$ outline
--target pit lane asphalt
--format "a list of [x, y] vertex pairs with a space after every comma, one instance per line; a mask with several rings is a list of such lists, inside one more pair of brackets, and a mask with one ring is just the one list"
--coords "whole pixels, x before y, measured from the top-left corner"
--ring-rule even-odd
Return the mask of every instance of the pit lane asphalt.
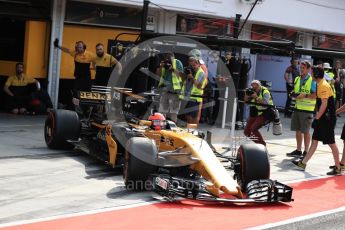
[[[0, 113], [0, 224], [16, 221], [35, 219], [82, 212], [143, 203], [154, 200], [151, 193], [138, 193], [125, 191], [123, 184], [121, 170], [114, 170], [93, 158], [81, 152], [69, 151], [59, 151], [47, 149], [44, 140], [43, 131], [45, 116], [16, 116]], [[291, 158], [286, 157], [286, 153], [295, 149], [294, 133], [289, 130], [290, 124], [290, 119], [282, 118], [283, 132], [282, 136], [273, 136], [270, 129], [268, 133], [263, 127], [261, 131], [267, 143], [271, 166], [271, 178], [282, 182], [286, 182], [327, 175], [328, 166], [333, 164], [332, 156], [328, 147], [320, 144], [315, 156], [309, 162], [306, 172], [296, 171], [291, 163]], [[209, 130], [213, 132], [212, 142], [220, 149], [229, 145], [230, 139], [230, 128], [223, 129], [202, 125], [201, 130]], [[336, 133], [336, 139], [339, 148], [342, 152], [342, 142], [339, 137], [345, 120], [342, 116], [337, 122]], [[242, 131], [236, 131], [236, 136], [242, 136]]]

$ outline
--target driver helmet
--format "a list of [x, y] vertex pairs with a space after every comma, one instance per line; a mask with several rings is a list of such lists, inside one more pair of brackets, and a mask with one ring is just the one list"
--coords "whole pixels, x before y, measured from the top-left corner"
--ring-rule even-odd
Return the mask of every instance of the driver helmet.
[[166, 125], [166, 119], [164, 115], [160, 113], [157, 112], [153, 114], [154, 115], [149, 116], [149, 121], [152, 121], [152, 126], [151, 124], [152, 129], [153, 129], [157, 131], [162, 130]]

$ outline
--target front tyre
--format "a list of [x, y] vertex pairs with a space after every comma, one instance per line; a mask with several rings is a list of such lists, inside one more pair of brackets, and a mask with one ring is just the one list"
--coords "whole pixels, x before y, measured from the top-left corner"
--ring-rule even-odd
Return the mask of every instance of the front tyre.
[[[155, 143], [151, 140], [147, 138], [141, 137], [134, 137], [129, 139], [127, 143], [123, 177], [125, 185], [127, 190], [138, 190], [136, 191], [148, 190], [152, 187], [149, 177], [151, 174], [156, 172], [157, 167], [153, 165], [148, 163], [150, 160], [145, 161], [146, 155], [148, 158], [157, 156], [157, 149]], [[140, 158], [136, 156], [140, 156], [141, 160]]]
[[269, 179], [270, 175], [270, 167], [268, 155], [266, 147], [260, 144], [251, 143], [249, 144], [244, 144], [239, 147], [237, 155], [237, 162], [235, 166], [235, 176], [239, 185], [241, 186], [242, 191], [246, 192], [246, 187], [248, 183], [254, 180]]

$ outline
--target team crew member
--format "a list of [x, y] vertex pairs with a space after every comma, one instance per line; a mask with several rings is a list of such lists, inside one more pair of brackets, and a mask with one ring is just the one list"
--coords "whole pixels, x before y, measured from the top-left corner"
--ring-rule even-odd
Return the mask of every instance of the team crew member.
[[[323, 69], [319, 67], [315, 67], [313, 70], [313, 77], [317, 83], [317, 103], [318, 111], [313, 122], [313, 126], [314, 130], [312, 137], [312, 143], [310, 149], [306, 155], [302, 160], [297, 160], [292, 162], [300, 169], [305, 170], [307, 163], [310, 159], [316, 150], [319, 141], [329, 145], [332, 151], [333, 156], [335, 163], [335, 167], [331, 166], [331, 171], [326, 174], [329, 175], [336, 175], [341, 174], [341, 171], [339, 159], [339, 151], [335, 142], [334, 130], [336, 122], [335, 103], [333, 95], [333, 91], [331, 87], [324, 78], [324, 73]], [[342, 164], [344, 164], [344, 159], [342, 159]]]
[[189, 64], [190, 65], [186, 68], [186, 72], [183, 76], [183, 85], [181, 91], [180, 99], [186, 101], [186, 106], [183, 108], [187, 110], [185, 114], [186, 119], [188, 124], [198, 124], [199, 122], [198, 115], [199, 111], [199, 107], [202, 102], [203, 89], [205, 88], [206, 83], [206, 79], [205, 74], [201, 67], [197, 56], [190, 56], [188, 60]]
[[36, 83], [39, 90], [40, 87], [39, 82], [35, 79], [25, 76], [24, 71], [24, 64], [22, 63], [17, 63], [16, 66], [16, 75], [12, 76], [9, 77], [6, 82], [3, 89], [5, 93], [9, 96], [7, 102], [7, 106], [9, 110], [11, 113], [16, 114], [25, 114], [29, 96], [29, 90], [28, 85], [31, 83]]
[[94, 84], [96, 85], [105, 86], [107, 85], [114, 65], [117, 65], [118, 71], [118, 73], [121, 73], [122, 69], [121, 63], [111, 55], [104, 52], [104, 47], [102, 43], [98, 43], [96, 46], [96, 56], [92, 62], [95, 68], [96, 72]]
[[75, 67], [74, 72], [75, 81], [74, 88], [76, 90], [86, 91], [90, 91], [92, 82], [91, 81], [91, 76], [90, 65], [93, 60], [94, 60], [95, 56], [93, 53], [86, 50], [86, 44], [82, 41], [80, 41], [76, 42], [74, 51], [69, 49], [70, 48], [63, 47], [58, 45], [58, 40], [55, 40], [54, 45], [57, 48], [61, 49], [63, 52], [68, 53], [74, 58]]
[[165, 114], [165, 116], [170, 118], [172, 121], [177, 122], [177, 115], [180, 109], [181, 101], [180, 103], [179, 97], [181, 90], [182, 85], [182, 81], [181, 76], [183, 72], [183, 65], [181, 61], [175, 58], [173, 53], [166, 54], [164, 60], [160, 64], [159, 68], [157, 70], [157, 75], [160, 75], [160, 79], [158, 87], [162, 90], [162, 95], [161, 93], [159, 108], [159, 112]]
[[[287, 154], [287, 156], [292, 157], [301, 157], [307, 153], [310, 145], [310, 135], [309, 130], [310, 130], [316, 103], [316, 82], [312, 78], [309, 73], [311, 66], [310, 61], [302, 61], [300, 65], [300, 76], [296, 77], [294, 84], [294, 88], [295, 100], [296, 98], [294, 113], [293, 111], [291, 122], [291, 130], [296, 131], [296, 135], [297, 149]], [[304, 139], [304, 151], [302, 155], [302, 143]]]
[[[342, 158], [340, 164], [340, 166], [341, 170], [345, 170], [345, 125], [344, 123], [341, 135], [341, 139], [343, 140], [343, 151]], [[336, 110], [336, 113], [337, 115], [345, 111], [345, 104], [340, 107], [340, 108]]]
[[[259, 129], [268, 122], [268, 118], [266, 116], [265, 112], [268, 111], [268, 108], [260, 105], [255, 105], [255, 114], [252, 113], [250, 117], [248, 118], [247, 123], [244, 129], [244, 134], [248, 137], [254, 137], [253, 140], [256, 143], [262, 144], [266, 147], [266, 142], [264, 141]], [[257, 80], [254, 80], [250, 83], [253, 90], [251, 95], [245, 94], [244, 100], [247, 102], [251, 102], [259, 104], [268, 105], [273, 105], [273, 102], [271, 94], [267, 88], [261, 85], [261, 82]]]

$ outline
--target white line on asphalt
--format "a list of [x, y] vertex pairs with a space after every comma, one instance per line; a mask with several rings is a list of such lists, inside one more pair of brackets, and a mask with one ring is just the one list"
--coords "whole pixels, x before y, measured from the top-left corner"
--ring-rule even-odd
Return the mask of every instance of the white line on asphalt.
[[251, 228], [247, 228], [247, 230], [251, 230], [264, 229], [276, 227], [288, 224], [290, 224], [302, 221], [319, 217], [323, 216], [340, 212], [345, 211], [345, 207], [341, 207], [339, 208], [330, 210], [316, 213], [290, 219], [278, 222], [268, 224], [257, 226]]
[[40, 222], [57, 220], [62, 219], [73, 217], [77, 217], [86, 215], [90, 215], [95, 214], [107, 212], [119, 210], [133, 208], [149, 205], [158, 203], [162, 203], [162, 201], [149, 201], [147, 202], [125, 205], [114, 207], [108, 208], [104, 208], [81, 212], [68, 214], [59, 215], [48, 217], [34, 219], [28, 220], [16, 221], [8, 223], [0, 224], [0, 228], [15, 226], [20, 225], [36, 223]]
[[26, 124], [28, 125], [16, 125], [4, 126], [0, 126], [0, 128], [6, 128], [21, 127], [33, 127], [42, 126], [43, 128], [43, 124], [30, 124], [32, 125]]
[[[86, 215], [95, 214], [106, 212], [119, 210], [132, 208], [144, 206], [163, 202], [160, 200], [156, 201], [150, 201], [142, 203], [132, 204], [115, 207], [98, 209], [76, 213], [59, 215], [50, 217], [40, 218], [29, 220], [25, 220], [12, 222], [8, 223], [0, 224], [0, 228], [13, 226], [20, 225], [35, 223], [46, 221], [49, 221], [61, 219]], [[331, 176], [321, 176], [319, 177], [307, 178], [285, 182], [283, 183], [287, 183], [289, 184], [301, 182], [305, 181], [309, 181], [326, 178]], [[314, 217], [307, 217], [314, 215], [318, 216], [319, 213], [315, 213], [317, 214], [313, 214], [296, 218], [287, 220], [286, 221], [292, 221], [290, 222], [286, 222], [287, 223], [292, 223], [295, 219], [302, 218], [301, 221], [305, 216], [307, 220], [308, 219]], [[277, 224], [277, 226], [285, 224], [284, 220], [280, 222], [274, 223], [272, 224]], [[331, 212], [332, 214], [332, 210], [328, 211], [325, 212]], [[334, 213], [336, 212], [338, 211], [334, 211]], [[267, 225], [263, 225], [261, 226], [265, 226]], [[345, 206], [344, 209], [345, 211]], [[256, 226], [255, 229], [257, 228]]]
[[284, 183], [291, 184], [297, 183], [301, 182], [310, 181], [321, 179], [332, 177], [333, 176], [323, 175], [322, 176], [318, 176], [307, 178], [298, 179], [294, 180], [284, 181]]

